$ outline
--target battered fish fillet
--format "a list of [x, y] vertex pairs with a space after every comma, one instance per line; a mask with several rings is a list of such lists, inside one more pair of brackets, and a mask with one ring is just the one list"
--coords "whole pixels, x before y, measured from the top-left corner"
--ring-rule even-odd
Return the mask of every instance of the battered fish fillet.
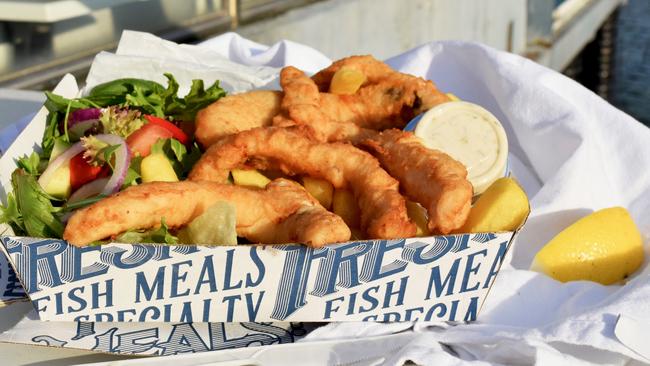
[[222, 137], [244, 130], [270, 125], [274, 116], [280, 113], [280, 104], [284, 94], [279, 91], [258, 90], [227, 96], [218, 100], [207, 107], [199, 111], [196, 117], [196, 139], [204, 146], [209, 146]]
[[361, 226], [371, 238], [397, 238], [412, 237], [416, 231], [416, 227], [408, 218], [404, 199], [398, 191], [398, 182], [379, 166], [379, 162], [369, 154], [348, 144], [340, 143], [320, 143], [307, 136], [303, 127], [294, 128], [266, 127], [246, 131], [226, 137], [210, 147], [195, 165], [189, 176], [189, 180], [202, 180], [223, 183], [227, 181], [230, 170], [243, 167], [280, 170], [284, 173], [290, 175], [302, 174], [327, 180], [337, 188], [350, 188], [359, 204], [361, 215]]
[[347, 123], [352, 123], [361, 128], [376, 130], [381, 130], [389, 128], [402, 128], [415, 116], [438, 104], [450, 101], [446, 95], [438, 91], [432, 82], [409, 75], [392, 71], [376, 82], [361, 87], [354, 95], [337, 95], [318, 91], [316, 83], [301, 71], [292, 67], [285, 67], [281, 72], [280, 80], [284, 93], [284, 97], [282, 101], [282, 109], [286, 117], [298, 123], [317, 123], [321, 120], [326, 119], [334, 122]]
[[321, 96], [315, 83], [301, 71], [293, 67], [286, 67], [281, 70], [280, 83], [285, 92], [282, 102], [282, 108], [284, 113], [277, 116], [273, 119], [273, 125], [280, 127], [287, 127], [293, 125], [301, 125], [308, 126], [313, 129], [313, 137], [322, 142], [335, 141], [359, 141], [368, 136], [369, 131], [353, 123], [336, 123], [328, 116], [324, 114], [321, 105]]
[[63, 235], [64, 239], [76, 246], [83, 246], [98, 240], [113, 237], [128, 230], [148, 229], [160, 226], [162, 218], [171, 228], [178, 228], [190, 222], [218, 201], [226, 201], [232, 203], [236, 210], [236, 229], [238, 235], [259, 243], [303, 243], [313, 247], [319, 247], [329, 243], [348, 241], [351, 235], [349, 229], [341, 218], [326, 210], [297, 183], [284, 179], [277, 179], [267, 185], [264, 190], [211, 182], [184, 181], [178, 182], [152, 182], [130, 187], [125, 190], [78, 211], [69, 220]]
[[362, 145], [368, 148], [390, 174], [399, 180], [403, 193], [410, 199], [423, 205], [428, 210], [428, 227], [431, 231], [446, 234], [462, 226], [465, 222], [470, 211], [473, 188], [470, 182], [466, 179], [467, 173], [466, 168], [460, 163], [441, 151], [426, 148], [413, 133], [398, 130], [386, 130], [363, 142]]

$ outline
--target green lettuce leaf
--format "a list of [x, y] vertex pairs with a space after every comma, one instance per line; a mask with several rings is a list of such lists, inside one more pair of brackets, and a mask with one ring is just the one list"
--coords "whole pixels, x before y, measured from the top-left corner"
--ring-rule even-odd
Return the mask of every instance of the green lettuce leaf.
[[18, 208], [17, 202], [12, 192], [7, 195], [7, 206], [0, 206], [0, 223], [8, 224], [13, 228], [15, 235], [24, 235], [25, 233], [24, 224], [22, 216]]
[[50, 112], [47, 117], [45, 130], [43, 136], [41, 145], [42, 153], [42, 158], [47, 160], [50, 156], [55, 143], [56, 139], [61, 137], [61, 133], [59, 132], [58, 123], [59, 119], [65, 118], [58, 116], [65, 113]]
[[103, 126], [104, 133], [114, 134], [124, 138], [128, 137], [132, 133], [142, 127], [146, 123], [140, 111], [136, 109], [121, 108], [117, 106], [112, 106], [104, 109], [100, 117], [100, 121]]
[[44, 192], [36, 180], [35, 176], [28, 173], [22, 169], [16, 169], [13, 173], [11, 179], [13, 190], [7, 197], [7, 205], [1, 208], [0, 222], [7, 223], [11, 225], [17, 235], [27, 235], [35, 237], [58, 238], [62, 236], [64, 227], [57, 214], [61, 209], [52, 205], [50, 196]]
[[187, 176], [191, 169], [201, 156], [200, 148], [196, 142], [191, 146], [188, 152], [187, 147], [175, 139], [171, 138], [167, 139], [159, 139], [151, 148], [151, 154], [161, 153], [167, 157], [171, 163], [177, 176], [181, 179]]
[[138, 181], [141, 179], [141, 170], [140, 166], [143, 158], [140, 156], [133, 156], [131, 160], [128, 170], [121, 188], [121, 190], [125, 189], [130, 186], [137, 185], [141, 182]]
[[190, 92], [183, 98], [178, 97], [179, 84], [171, 74], [165, 73], [168, 83], [166, 88], [154, 81], [130, 78], [120, 79], [98, 85], [91, 90], [88, 96], [83, 98], [69, 99], [46, 91], [46, 101], [45, 105], [50, 112], [47, 118], [47, 122], [41, 145], [43, 152], [40, 158], [47, 160], [51, 153], [55, 139], [63, 136], [67, 141], [68, 135], [61, 132], [67, 130], [64, 121], [69, 113], [79, 109], [95, 107], [110, 107], [102, 113], [101, 121], [104, 129], [103, 133], [112, 133], [124, 137], [141, 127], [145, 122], [141, 117], [141, 113], [154, 115], [161, 118], [184, 121], [193, 121], [198, 111], [227, 94], [220, 86], [218, 81], [205, 90], [202, 80], [193, 80]]
[[196, 79], [192, 81], [192, 85], [189, 93], [183, 98], [175, 97], [178, 90], [178, 84], [171, 74], [167, 73], [165, 75], [168, 80], [168, 87], [164, 97], [164, 114], [170, 117], [174, 120], [185, 121], [193, 121], [198, 111], [215, 101], [226, 95], [226, 93], [219, 85], [219, 81], [215, 81], [209, 88], [204, 89], [203, 81]]
[[154, 115], [159, 117], [164, 118], [163, 105], [163, 100], [159, 94], [148, 94], [143, 91], [139, 86], [135, 86], [132, 93], [126, 95], [126, 99], [124, 103], [125, 106], [134, 107], [138, 107], [146, 114]]
[[160, 228], [144, 231], [128, 231], [117, 236], [113, 241], [121, 243], [151, 243], [174, 244], [179, 244], [178, 238], [171, 234], [168, 227], [165, 222], [164, 218], [162, 218]]
[[62, 208], [62, 213], [68, 213], [81, 208], [82, 208], [93, 204], [108, 196], [100, 193], [99, 195], [80, 200], [76, 201], [73, 203], [66, 203]]
[[39, 174], [39, 167], [41, 160], [39, 154], [33, 151], [31, 155], [20, 158], [16, 161], [16, 165], [20, 168], [26, 171], [27, 173], [35, 176]]
[[97, 85], [92, 89], [86, 99], [103, 107], [124, 104], [127, 100], [127, 96], [136, 93], [142, 98], [146, 98], [152, 95], [161, 94], [165, 89], [163, 86], [156, 82], [149, 80], [130, 78], [124, 78]]
[[100, 161], [102, 163], [104, 162], [99, 160], [103, 157], [102, 156], [101, 151], [106, 148], [110, 146], [110, 145], [92, 135], [85, 137], [81, 137], [80, 141], [84, 149], [83, 156], [86, 161], [94, 164], [95, 165], [99, 165]]
[[91, 100], [84, 98], [69, 99], [59, 95], [54, 94], [49, 91], [45, 91], [46, 101], [44, 105], [49, 112], [61, 112], [65, 113], [69, 107], [71, 111], [82, 109], [94, 107], [100, 107], [96, 103]]
[[129, 167], [123, 183], [121, 189], [124, 189], [130, 186], [136, 185], [138, 184], [137, 180], [141, 178], [141, 174], [133, 168]]

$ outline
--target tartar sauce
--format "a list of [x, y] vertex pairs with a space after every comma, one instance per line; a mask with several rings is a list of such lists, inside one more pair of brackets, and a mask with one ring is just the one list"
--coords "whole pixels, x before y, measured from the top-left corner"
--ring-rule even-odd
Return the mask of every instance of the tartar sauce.
[[440, 150], [464, 164], [468, 171], [468, 179], [474, 187], [474, 194], [480, 194], [493, 182], [497, 179], [504, 176], [507, 168], [508, 143], [505, 131], [497, 118], [481, 106], [472, 103], [461, 101], [455, 101], [441, 104], [426, 112], [417, 123], [414, 131], [415, 135], [421, 138], [427, 147]]

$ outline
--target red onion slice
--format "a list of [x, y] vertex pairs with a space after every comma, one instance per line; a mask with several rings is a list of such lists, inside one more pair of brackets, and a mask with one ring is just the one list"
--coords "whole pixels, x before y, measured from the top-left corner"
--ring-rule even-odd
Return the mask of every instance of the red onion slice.
[[72, 203], [100, 194], [109, 181], [109, 178], [101, 178], [92, 181], [82, 186], [75, 191], [68, 199], [68, 203]]
[[110, 145], [118, 145], [120, 146], [115, 152], [114, 170], [112, 175], [104, 187], [101, 193], [107, 195], [114, 193], [119, 191], [127, 174], [131, 158], [128, 147], [125, 141], [117, 135], [107, 134], [94, 135], [96, 138]]
[[99, 120], [102, 112], [100, 108], [84, 108], [86, 109], [81, 109], [71, 112], [68, 117], [68, 128], [72, 127], [78, 123], [90, 120]]
[[47, 167], [38, 180], [39, 185], [44, 189], [48, 186], [55, 172], [66, 164], [75, 156], [85, 150], [81, 142], [77, 142], [70, 147], [53, 160]]

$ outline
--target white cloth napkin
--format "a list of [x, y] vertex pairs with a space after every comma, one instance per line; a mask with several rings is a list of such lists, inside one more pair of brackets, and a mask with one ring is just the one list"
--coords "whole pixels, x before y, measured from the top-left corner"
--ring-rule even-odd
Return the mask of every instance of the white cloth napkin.
[[[645, 331], [645, 338], [623, 343], [615, 335], [617, 319], [621, 316], [650, 324], [650, 268], [647, 264], [624, 286], [603, 286], [588, 282], [559, 283], [541, 274], [527, 270], [535, 254], [549, 239], [578, 218], [596, 209], [621, 205], [629, 210], [645, 238], [646, 246], [650, 232], [650, 130], [570, 79], [524, 58], [477, 44], [464, 42], [436, 42], [422, 46], [386, 61], [394, 68], [432, 80], [443, 90], [485, 107], [501, 120], [509, 137], [510, 167], [531, 198], [532, 213], [512, 248], [479, 316], [479, 322], [454, 326], [422, 323], [332, 323], [311, 333], [303, 342], [331, 339], [358, 338], [409, 331], [413, 339], [398, 351], [385, 355], [384, 364], [400, 364], [409, 359], [419, 364], [550, 364], [605, 364], [620, 365], [630, 362], [650, 362], [631, 348], [645, 343], [650, 349], [650, 331]], [[136, 32], [125, 32], [116, 56], [103, 52], [96, 59], [88, 79], [89, 86], [118, 77], [151, 75], [146, 63], [166, 68], [178, 76], [182, 87], [187, 87], [191, 77], [219, 78], [230, 92], [277, 85], [278, 67], [293, 65], [312, 73], [331, 63], [323, 54], [306, 46], [286, 41], [268, 47], [245, 39], [234, 33], [227, 33], [196, 46], [181, 46]], [[114, 66], [131, 64], [140, 56], [143, 66], [136, 70]], [[640, 325], [636, 330], [643, 336], [645, 329]]]
[[[217, 50], [207, 47], [200, 47], [193, 45], [180, 45], [157, 37], [149, 33], [126, 31], [122, 36], [115, 54], [107, 52], [101, 52], [94, 59], [86, 81], [86, 91], [99, 84], [121, 78], [147, 78], [166, 85], [167, 81], [163, 74], [165, 72], [173, 74], [179, 84], [179, 95], [185, 95], [189, 90], [192, 79], [202, 79], [206, 87], [212, 84], [215, 80], [219, 80], [220, 86], [230, 93], [239, 92], [262, 87], [274, 81], [277, 77], [279, 69], [275, 67], [261, 65], [245, 65], [229, 59]], [[248, 47], [253, 45], [247, 42]]]

